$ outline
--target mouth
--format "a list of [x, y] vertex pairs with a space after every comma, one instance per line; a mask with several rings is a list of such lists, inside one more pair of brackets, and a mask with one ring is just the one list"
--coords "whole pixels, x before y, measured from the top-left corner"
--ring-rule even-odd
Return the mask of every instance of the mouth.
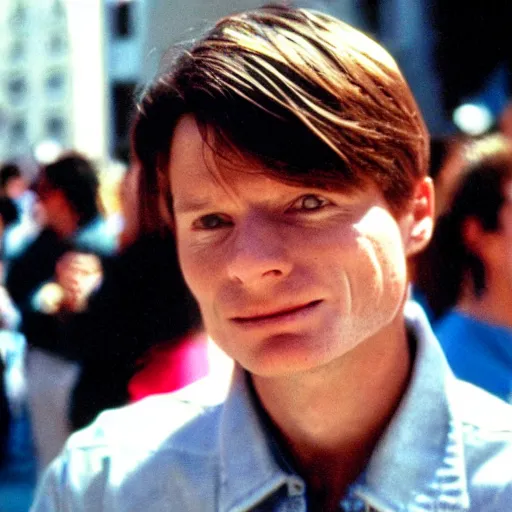
[[294, 320], [307, 314], [317, 307], [323, 300], [315, 300], [310, 302], [263, 314], [251, 316], [232, 317], [232, 321], [239, 325], [257, 325], [275, 322], [276, 321]]

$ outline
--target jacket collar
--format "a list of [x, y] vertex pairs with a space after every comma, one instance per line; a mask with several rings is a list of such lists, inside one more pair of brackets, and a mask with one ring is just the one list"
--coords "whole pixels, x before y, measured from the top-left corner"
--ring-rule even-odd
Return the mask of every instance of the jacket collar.
[[[417, 511], [438, 510], [465, 511], [470, 507], [465, 476], [461, 428], [453, 416], [447, 389], [453, 376], [423, 312], [417, 304], [411, 302], [406, 305], [406, 322], [417, 343], [416, 357], [409, 387], [389, 425], [378, 444], [366, 469], [365, 483], [357, 487], [356, 494], [377, 511], [384, 512], [408, 509]], [[302, 493], [303, 485], [302, 480], [286, 473], [273, 457], [269, 439], [255, 406], [242, 368], [235, 366], [232, 385], [223, 409], [220, 430], [220, 451], [221, 479], [219, 497], [219, 510], [228, 512], [248, 510], [285, 485], [289, 495]]]

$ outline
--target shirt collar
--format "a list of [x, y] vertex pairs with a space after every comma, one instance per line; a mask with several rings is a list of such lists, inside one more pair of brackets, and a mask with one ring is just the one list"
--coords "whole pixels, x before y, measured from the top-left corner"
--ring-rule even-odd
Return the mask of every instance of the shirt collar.
[[220, 431], [220, 459], [221, 467], [220, 510], [229, 512], [248, 510], [284, 485], [293, 485], [293, 479], [283, 471], [275, 460], [263, 426], [256, 409], [253, 404], [249, 387], [245, 377], [245, 372], [240, 366], [235, 365], [232, 384], [222, 412]]
[[[417, 342], [416, 357], [409, 386], [395, 414], [374, 451], [366, 470], [365, 484], [358, 486], [356, 494], [379, 511], [403, 510], [406, 503], [416, 510], [436, 510], [445, 506], [454, 511], [468, 510], [469, 502], [466, 484], [462, 448], [462, 433], [454, 420], [446, 388], [447, 380], [453, 378], [442, 352], [420, 307], [409, 301], [405, 310], [406, 321]], [[249, 509], [287, 484], [289, 495], [303, 492], [303, 480], [286, 473], [275, 460], [269, 439], [255, 406], [242, 368], [235, 366], [232, 385], [223, 409], [220, 432], [221, 485], [219, 497], [220, 510], [233, 512]]]
[[407, 324], [417, 343], [416, 356], [409, 386], [396, 412], [373, 453], [367, 468], [366, 485], [358, 490], [358, 495], [365, 498], [380, 511], [401, 509], [407, 504], [415, 510], [446, 510], [460, 511], [469, 509], [469, 501], [465, 471], [461, 428], [454, 417], [450, 400], [449, 380], [454, 378], [438, 343], [434, 336], [423, 311], [416, 303], [411, 301], [406, 304], [405, 315]]

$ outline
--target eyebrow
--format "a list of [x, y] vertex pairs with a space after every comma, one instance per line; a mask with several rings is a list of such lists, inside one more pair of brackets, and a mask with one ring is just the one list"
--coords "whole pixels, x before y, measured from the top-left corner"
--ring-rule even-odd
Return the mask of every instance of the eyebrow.
[[175, 213], [189, 213], [199, 211], [206, 209], [211, 208], [211, 200], [207, 199], [198, 198], [196, 199], [191, 199], [177, 202], [175, 199], [173, 202], [173, 209]]

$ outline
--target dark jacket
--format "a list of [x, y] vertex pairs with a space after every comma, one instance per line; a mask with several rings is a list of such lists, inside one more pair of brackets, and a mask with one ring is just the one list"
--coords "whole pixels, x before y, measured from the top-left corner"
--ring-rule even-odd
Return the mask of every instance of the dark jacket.
[[198, 309], [184, 282], [178, 263], [173, 235], [169, 233], [154, 233], [142, 236], [117, 256], [103, 259], [104, 279], [101, 286], [91, 298], [87, 310], [72, 317], [66, 324], [66, 340], [74, 349], [82, 367], [78, 383], [73, 394], [71, 413], [71, 421], [74, 428], [80, 428], [95, 418], [98, 413], [105, 409], [125, 404], [128, 399], [128, 382], [135, 372], [142, 355], [151, 347], [162, 342], [177, 341], [200, 324]]
[[66, 319], [63, 315], [48, 314], [39, 310], [33, 302], [34, 296], [44, 284], [54, 279], [56, 264], [66, 251], [74, 250], [93, 253], [99, 255], [112, 254], [116, 247], [115, 236], [107, 231], [104, 221], [100, 218], [95, 218], [77, 231], [74, 236], [67, 239], [61, 239], [52, 229], [44, 229], [11, 264], [7, 275], [6, 286], [10, 295], [21, 313], [21, 323], [20, 330], [25, 336], [29, 347], [35, 347], [47, 350], [56, 355], [73, 360], [77, 358], [74, 349], [64, 340], [64, 330]]

